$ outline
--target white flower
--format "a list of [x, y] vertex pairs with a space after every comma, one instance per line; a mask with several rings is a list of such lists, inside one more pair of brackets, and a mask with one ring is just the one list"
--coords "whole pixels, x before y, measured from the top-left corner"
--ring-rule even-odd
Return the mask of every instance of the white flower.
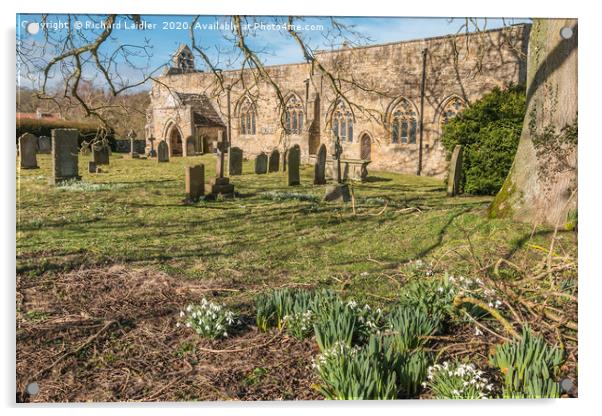
[[177, 321], [176, 326], [178, 329], [181, 325], [181, 323], [179, 322], [178, 323]]
[[475, 334], [476, 336], [480, 336], [484, 334], [483, 333], [478, 327], [475, 327]]

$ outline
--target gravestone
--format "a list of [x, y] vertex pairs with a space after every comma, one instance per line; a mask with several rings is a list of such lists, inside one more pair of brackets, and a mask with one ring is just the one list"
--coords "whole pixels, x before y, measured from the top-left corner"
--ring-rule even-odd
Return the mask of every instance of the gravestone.
[[51, 129], [52, 145], [52, 170], [53, 174], [51, 180], [54, 185], [65, 180], [73, 179], [80, 180], [78, 166], [78, 161], [79, 147], [78, 143], [79, 131], [75, 129]]
[[46, 136], [40, 136], [38, 139], [38, 153], [46, 154], [50, 154], [51, 152], [51, 141], [50, 137]]
[[130, 157], [133, 158], [138, 158], [138, 154], [136, 150], [136, 139], [137, 135], [133, 129], [131, 129], [128, 134], [128, 138], [130, 141]]
[[279, 150], [275, 149], [270, 153], [268, 165], [268, 172], [278, 172], [279, 168], [280, 156]]
[[159, 163], [162, 162], [169, 162], [169, 150], [166, 141], [163, 140], [159, 142], [157, 149], [157, 160]]
[[288, 185], [291, 186], [299, 185], [300, 183], [300, 149], [299, 145], [294, 145], [289, 151], [287, 156], [288, 166]]
[[450, 167], [448, 179], [447, 190], [447, 196], [455, 196], [459, 194], [460, 190], [459, 190], [462, 167], [463, 149], [461, 145], [456, 145], [453, 151], [450, 163]]
[[92, 154], [93, 160], [96, 165], [109, 165], [109, 147], [104, 145], [98, 145], [93, 145]]
[[38, 138], [34, 135], [30, 133], [26, 133], [19, 137], [19, 144], [20, 166], [23, 169], [34, 169], [38, 168], [37, 160], [36, 156], [38, 144]]
[[288, 149], [286, 149], [282, 154], [282, 170], [285, 172], [287, 169], [287, 165]]
[[92, 161], [89, 161], [88, 164], [88, 172], [91, 173], [97, 173], [97, 166], [96, 162]]
[[196, 152], [195, 149], [194, 139], [191, 137], [189, 137], [186, 142], [186, 156], [194, 156]]
[[333, 201], [341, 200], [344, 202], [349, 202], [351, 199], [349, 188], [346, 184], [335, 184], [327, 187], [325, 192], [324, 201], [330, 202]]
[[258, 174], [263, 174], [267, 173], [268, 158], [266, 154], [262, 152], [256, 157], [255, 162], [255, 173]]
[[207, 198], [214, 201], [219, 195], [231, 197], [234, 196], [234, 185], [229, 182], [229, 178], [224, 175], [225, 158], [224, 153], [227, 148], [227, 143], [223, 138], [222, 131], [218, 131], [219, 146], [217, 152], [216, 178], [210, 181], [211, 191]]
[[229, 176], [238, 175], [242, 175], [243, 153], [242, 149], [235, 147], [231, 147], [229, 153]]
[[327, 156], [326, 147], [324, 144], [321, 144], [318, 150], [316, 160], [315, 167], [314, 184], [319, 185], [326, 183], [325, 175], [326, 171], [326, 160]]
[[185, 172], [185, 177], [186, 199], [187, 202], [194, 202], [198, 201], [200, 197], [204, 195], [205, 191], [204, 165], [200, 164], [200, 165], [191, 166], [187, 166]]

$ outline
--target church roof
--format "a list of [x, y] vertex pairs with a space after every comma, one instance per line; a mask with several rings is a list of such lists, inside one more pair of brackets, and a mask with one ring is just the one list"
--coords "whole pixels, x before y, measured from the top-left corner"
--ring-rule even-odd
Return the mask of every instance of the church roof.
[[205, 94], [193, 93], [187, 93], [175, 92], [182, 105], [190, 105], [193, 110], [193, 121], [195, 125], [209, 127], [225, 127], [224, 123], [219, 115], [211, 103], [210, 99]]

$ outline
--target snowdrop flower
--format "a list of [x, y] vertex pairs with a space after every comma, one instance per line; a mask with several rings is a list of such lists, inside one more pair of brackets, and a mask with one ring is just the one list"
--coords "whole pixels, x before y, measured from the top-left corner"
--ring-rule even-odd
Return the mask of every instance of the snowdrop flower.
[[185, 315], [185, 312], [184, 311], [180, 311], [180, 312], [179, 316], [182, 317], [186, 316]]
[[475, 334], [476, 336], [480, 336], [484, 334], [483, 333], [478, 327], [475, 327]]

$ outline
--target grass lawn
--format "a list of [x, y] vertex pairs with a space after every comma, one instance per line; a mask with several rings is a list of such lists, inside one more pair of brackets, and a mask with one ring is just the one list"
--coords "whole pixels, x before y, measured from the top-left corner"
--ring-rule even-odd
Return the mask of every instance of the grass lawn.
[[[538, 250], [549, 247], [554, 230], [502, 219], [487, 219], [486, 210], [491, 198], [476, 196], [446, 197], [443, 181], [431, 178], [372, 171], [367, 182], [353, 184], [354, 204], [322, 203], [325, 186], [312, 186], [313, 167], [303, 166], [300, 186], [286, 187], [286, 172], [254, 175], [251, 160], [244, 163], [243, 175], [230, 178], [238, 194], [237, 198], [184, 205], [184, 166], [203, 162], [206, 180], [215, 175], [215, 156], [172, 158], [168, 164], [144, 159], [128, 160], [115, 153], [102, 174], [87, 173], [88, 156], [80, 156], [81, 182], [59, 187], [50, 186], [51, 162], [49, 155], [38, 155], [39, 169], [17, 172], [17, 238], [18, 312], [22, 312], [18, 325], [34, 330], [58, 315], [81, 314], [81, 309], [57, 311], [28, 291], [36, 285], [53, 288], [57, 299], [78, 299], [83, 309], [95, 299], [86, 297], [84, 284], [76, 291], [62, 290], [54, 276], [89, 269], [109, 269], [117, 265], [133, 270], [154, 270], [162, 273], [161, 286], [152, 290], [153, 296], [169, 287], [171, 299], [165, 313], [177, 314], [178, 303], [191, 300], [176, 290], [184, 281], [206, 289], [242, 314], [251, 312], [253, 295], [268, 288], [290, 286], [327, 287], [365, 303], [384, 305], [396, 299], [401, 287], [414, 275], [415, 265], [422, 264], [433, 274], [467, 275], [503, 258], [520, 266], [532, 261]], [[170, 401], [210, 398], [254, 397], [247, 377], [273, 377], [272, 384], [277, 384], [283, 367], [265, 369], [279, 360], [268, 354], [272, 362], [243, 367], [236, 377], [244, 392], [222, 390], [214, 395], [192, 391], [169, 397]], [[163, 399], [161, 394], [135, 387], [123, 371], [124, 388], [105, 396], [99, 393], [69, 399], [126, 400], [139, 397], [149, 400]], [[560, 231], [556, 236], [555, 250], [576, 258], [576, 234]], [[166, 335], [162, 345], [172, 345], [178, 353], [175, 363], [195, 345], [190, 339], [175, 340]], [[294, 386], [286, 386], [288, 393], [257, 393], [259, 398], [314, 398], [299, 395]], [[101, 356], [100, 366], [120, 378], [113, 349], [110, 357]], [[307, 343], [286, 347], [298, 352], [301, 361], [313, 348]], [[124, 353], [123, 365], [132, 371], [131, 351], [120, 343], [118, 350]], [[132, 274], [132, 290], [143, 287], [144, 276]], [[129, 280], [123, 269], [117, 269], [122, 277], [125, 291]], [[160, 305], [164, 298], [151, 298]], [[62, 400], [49, 394], [48, 400]]]

